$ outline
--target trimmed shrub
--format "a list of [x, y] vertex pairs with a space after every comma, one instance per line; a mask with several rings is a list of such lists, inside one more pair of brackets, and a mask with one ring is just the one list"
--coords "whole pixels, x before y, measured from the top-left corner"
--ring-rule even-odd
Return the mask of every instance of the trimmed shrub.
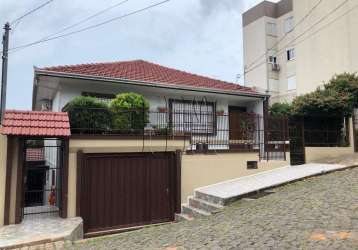
[[70, 121], [71, 129], [74, 133], [101, 133], [105, 132], [109, 130], [111, 126], [111, 115], [107, 104], [93, 97], [80, 96], [75, 98], [71, 101], [65, 106], [64, 111], [68, 111]]
[[112, 113], [112, 121], [113, 129], [120, 130], [124, 132], [136, 130], [142, 130], [146, 126], [149, 121], [149, 104], [147, 100], [141, 95], [134, 93], [123, 93], [116, 96], [116, 98], [111, 101], [110, 105], [110, 109]]

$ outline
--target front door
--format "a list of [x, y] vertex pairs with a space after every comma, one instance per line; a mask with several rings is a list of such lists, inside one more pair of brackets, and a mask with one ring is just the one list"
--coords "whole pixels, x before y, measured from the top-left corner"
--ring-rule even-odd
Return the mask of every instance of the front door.
[[242, 130], [241, 121], [242, 113], [244, 113], [247, 111], [246, 107], [233, 106], [229, 106], [229, 137], [230, 141], [234, 140], [238, 140], [242, 139]]

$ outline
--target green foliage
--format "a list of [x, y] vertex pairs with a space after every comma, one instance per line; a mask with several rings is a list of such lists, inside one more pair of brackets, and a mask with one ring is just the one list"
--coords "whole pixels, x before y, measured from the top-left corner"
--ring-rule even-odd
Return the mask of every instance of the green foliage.
[[327, 90], [317, 90], [313, 92], [296, 98], [295, 98], [292, 104], [292, 115], [303, 116], [347, 116], [351, 114], [352, 109], [351, 96], [344, 93], [339, 93], [335, 91]]
[[91, 131], [99, 131], [104, 132], [110, 128], [111, 122], [111, 115], [107, 104], [96, 99], [96, 98], [91, 97], [80, 96], [75, 98], [67, 104], [64, 110], [68, 112], [71, 126], [73, 130], [86, 128], [89, 130], [80, 130], [84, 133]]
[[117, 95], [115, 99], [111, 101], [110, 105], [110, 109], [112, 113], [112, 120], [113, 128], [117, 130], [136, 130], [143, 129], [149, 121], [149, 114], [148, 112], [149, 108], [149, 104], [147, 100], [141, 95], [134, 93], [124, 93]]
[[305, 95], [297, 97], [293, 102], [291, 111], [293, 115], [308, 116], [313, 116], [317, 115], [322, 116], [347, 116], [351, 115], [353, 107], [358, 103], [358, 74], [342, 73], [344, 74], [335, 75], [329, 82], [324, 85], [324, 89], [318, 89], [315, 91]]
[[324, 86], [326, 90], [334, 91], [343, 94], [350, 95], [351, 97], [351, 105], [353, 105], [358, 103], [358, 77], [357, 73], [352, 73], [354, 74], [348, 73], [344, 73], [342, 74], [336, 75], [326, 84]]
[[291, 114], [292, 108], [291, 104], [287, 103], [275, 103], [269, 108], [269, 112], [271, 116], [276, 117], [280, 117], [289, 116]]

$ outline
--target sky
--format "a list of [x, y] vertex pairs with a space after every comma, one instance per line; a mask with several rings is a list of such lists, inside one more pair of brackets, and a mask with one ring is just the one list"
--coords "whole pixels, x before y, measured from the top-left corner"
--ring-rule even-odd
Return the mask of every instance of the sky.
[[[246, 10], [262, 1], [260, 0], [172, 0], [167, 3], [138, 14], [108, 24], [94, 29], [37, 45], [9, 54], [8, 86], [7, 91], [7, 109], [15, 109], [30, 110], [32, 101], [33, 71], [34, 66], [39, 67], [141, 59], [182, 70], [223, 80], [242, 83], [242, 79], [237, 79], [237, 75], [243, 72], [242, 20], [241, 14]], [[98, 12], [123, 0], [55, 0], [43, 8], [24, 18], [15, 26], [10, 35], [10, 48], [36, 41]], [[47, 1], [45, 0], [0, 0], [0, 25], [3, 26], [7, 21], [11, 22], [28, 11]], [[143, 8], [161, 0], [129, 0], [123, 4], [73, 29], [79, 29]]]

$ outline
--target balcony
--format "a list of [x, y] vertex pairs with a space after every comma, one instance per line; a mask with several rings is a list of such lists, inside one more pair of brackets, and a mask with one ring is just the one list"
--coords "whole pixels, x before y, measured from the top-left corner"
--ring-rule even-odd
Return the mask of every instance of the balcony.
[[184, 147], [187, 152], [202, 152], [219, 151], [242, 152], [258, 152], [260, 156], [266, 157], [267, 153], [264, 148], [268, 149], [281, 159], [282, 153], [286, 151], [287, 131], [287, 119], [266, 118], [266, 130], [264, 130], [265, 124], [264, 118], [260, 115], [252, 113], [234, 113], [214, 112], [187, 110], [164, 110], [160, 111], [142, 110], [124, 110], [115, 114], [110, 113], [110, 111], [103, 109], [79, 109], [73, 110], [69, 113], [72, 137], [103, 137], [108, 138], [112, 137], [128, 139], [153, 140], [159, 139], [166, 140], [183, 140]]

